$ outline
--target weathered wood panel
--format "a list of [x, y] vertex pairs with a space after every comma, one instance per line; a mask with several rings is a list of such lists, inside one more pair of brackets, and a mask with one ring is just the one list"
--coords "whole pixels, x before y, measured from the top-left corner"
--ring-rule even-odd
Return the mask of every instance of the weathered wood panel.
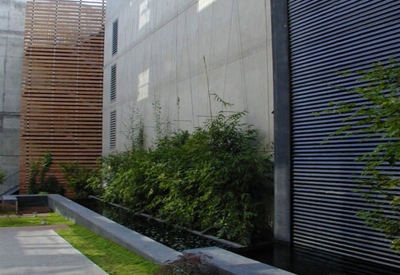
[[[85, 166], [95, 167], [97, 159], [101, 154], [102, 112], [103, 64], [105, 0], [90, 1], [80, 0], [29, 0], [27, 3], [25, 29], [23, 74], [22, 82], [21, 120], [20, 194], [27, 193], [29, 181], [29, 168], [31, 163], [42, 158], [46, 151], [51, 151], [53, 158], [53, 164], [49, 174], [56, 176], [61, 183], [65, 184], [59, 165], [66, 162], [77, 162]], [[66, 196], [73, 197], [71, 190], [67, 190]]]

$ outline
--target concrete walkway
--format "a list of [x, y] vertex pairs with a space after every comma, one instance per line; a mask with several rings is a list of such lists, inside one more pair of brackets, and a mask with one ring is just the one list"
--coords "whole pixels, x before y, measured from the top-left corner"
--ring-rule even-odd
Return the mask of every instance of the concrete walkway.
[[0, 228], [0, 275], [42, 275], [47, 274], [80, 275], [84, 274], [97, 275], [106, 275], [106, 273], [69, 244], [52, 229], [61, 228], [65, 225], [60, 226], [19, 227], [7, 228]]

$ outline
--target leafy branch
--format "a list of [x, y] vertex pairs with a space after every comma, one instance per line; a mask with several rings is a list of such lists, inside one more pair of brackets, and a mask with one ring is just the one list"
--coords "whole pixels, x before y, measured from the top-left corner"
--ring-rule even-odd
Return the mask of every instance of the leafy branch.
[[357, 191], [362, 195], [371, 206], [371, 210], [364, 210], [359, 212], [359, 217], [363, 219], [367, 225], [379, 230], [385, 234], [388, 239], [392, 240], [391, 248], [400, 252], [400, 176], [394, 171], [398, 170], [400, 158], [400, 67], [396, 60], [389, 60], [388, 64], [376, 63], [371, 69], [353, 72], [346, 72], [345, 74], [354, 74], [357, 78], [357, 87], [348, 90], [349, 94], [356, 94], [365, 103], [359, 104], [344, 102], [330, 102], [331, 109], [319, 114], [328, 114], [347, 115], [341, 120], [345, 125], [333, 133], [330, 137], [341, 135], [348, 136], [363, 135], [365, 140], [372, 138], [379, 139], [379, 144], [371, 151], [360, 156], [355, 160], [364, 164], [359, 180], [360, 184]]
[[4, 172], [0, 169], [0, 185], [3, 184], [5, 176]]

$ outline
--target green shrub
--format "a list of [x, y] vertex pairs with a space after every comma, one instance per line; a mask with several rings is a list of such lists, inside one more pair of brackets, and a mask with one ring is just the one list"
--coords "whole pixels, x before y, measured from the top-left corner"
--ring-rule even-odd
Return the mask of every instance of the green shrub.
[[86, 198], [90, 195], [96, 194], [92, 187], [88, 183], [89, 178], [93, 176], [93, 170], [87, 167], [81, 166], [77, 163], [64, 163], [60, 165], [60, 166], [68, 185], [74, 192], [77, 198]]
[[46, 152], [41, 161], [39, 160], [35, 162], [31, 163], [29, 175], [29, 181], [28, 194], [59, 194], [64, 195], [65, 191], [64, 187], [60, 184], [55, 176], [51, 175], [47, 177], [46, 176], [52, 164], [52, 159], [51, 152]]
[[271, 186], [273, 166], [270, 155], [257, 146], [257, 131], [241, 122], [245, 112], [225, 116], [225, 112], [221, 112], [214, 118], [209, 119], [203, 127], [198, 128], [191, 134], [185, 131], [178, 131], [168, 136], [163, 136], [157, 141], [155, 148], [143, 149], [134, 149], [121, 153], [111, 154], [103, 158], [97, 177], [91, 178], [92, 185], [103, 188], [103, 198], [108, 201], [119, 203], [136, 211], [143, 212], [165, 219], [174, 224], [199, 230], [245, 244], [250, 243], [261, 237], [265, 237], [271, 229], [269, 225], [268, 209], [264, 203], [272, 192], [267, 188]]
[[182, 275], [186, 274], [195, 275], [216, 275], [220, 274], [219, 270], [208, 261], [212, 258], [208, 256], [201, 253], [185, 253], [173, 261], [168, 261], [154, 274], [159, 275]]
[[0, 169], [0, 183], [1, 185], [4, 181], [5, 176], [4, 172]]

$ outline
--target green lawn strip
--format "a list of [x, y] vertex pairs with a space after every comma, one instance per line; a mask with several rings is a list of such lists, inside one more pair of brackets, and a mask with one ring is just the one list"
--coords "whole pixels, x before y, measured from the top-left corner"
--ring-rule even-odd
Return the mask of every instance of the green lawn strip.
[[46, 225], [52, 225], [65, 224], [69, 226], [69, 229], [60, 229], [54, 230], [63, 238], [88, 258], [105, 271], [111, 275], [153, 275], [156, 271], [160, 269], [160, 266], [148, 261], [111, 241], [105, 239], [86, 228], [75, 224], [67, 220], [63, 217], [55, 213], [50, 213], [49, 216], [39, 216], [35, 217], [31, 216], [28, 217], [24, 216], [0, 216], [0, 227], [11, 227], [34, 226], [42, 225], [42, 219], [46, 218]]
[[9, 217], [5, 216], [0, 216], [0, 227], [9, 227], [30, 226], [37, 226], [42, 225], [42, 220], [46, 218], [46, 225], [56, 225], [63, 224], [72, 225], [73, 223], [68, 221], [63, 217], [55, 213], [50, 213], [49, 216], [39, 216], [35, 217], [31, 216], [12, 216], [10, 215]]
[[105, 271], [111, 275], [148, 275], [153, 274], [160, 269], [159, 265], [150, 262], [111, 241], [101, 237], [100, 236], [85, 228], [78, 225], [72, 225], [70, 229], [60, 229], [54, 230], [78, 250]]

